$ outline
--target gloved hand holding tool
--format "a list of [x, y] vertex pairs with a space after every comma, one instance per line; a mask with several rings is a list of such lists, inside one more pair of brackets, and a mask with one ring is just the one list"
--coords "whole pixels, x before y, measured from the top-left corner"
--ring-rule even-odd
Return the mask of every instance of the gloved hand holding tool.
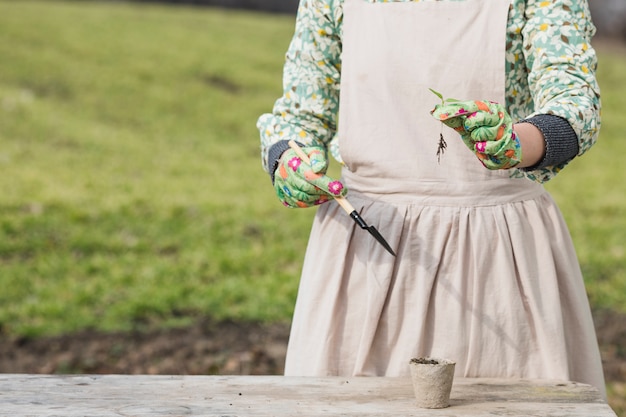
[[[336, 193], [332, 193], [333, 198], [356, 223], [361, 228], [368, 231], [389, 253], [395, 257], [396, 255], [388, 243], [374, 226], [369, 226], [344, 196], [347, 191], [342, 185], [341, 192]], [[315, 152], [313, 152], [309, 155], [305, 152], [306, 148], [300, 148], [298, 144], [294, 141], [290, 139], [289, 146], [296, 155], [296, 159], [301, 159], [303, 163], [306, 163], [314, 167], [315, 163], [310, 155], [317, 156]]]
[[511, 168], [521, 163], [521, 147], [520, 142], [512, 128], [513, 124], [510, 116], [503, 106], [495, 102], [483, 101], [454, 101], [436, 105], [431, 113], [435, 118], [458, 132], [467, 147], [473, 152], [486, 168], [494, 170]]
[[347, 190], [341, 182], [325, 175], [328, 165], [328, 161], [324, 151], [314, 146], [302, 146], [302, 150], [306, 158], [298, 156], [293, 148], [288, 149], [282, 154], [274, 175], [274, 187], [278, 197], [285, 206], [295, 208], [305, 208], [324, 203], [332, 196], [342, 196], [346, 194]]

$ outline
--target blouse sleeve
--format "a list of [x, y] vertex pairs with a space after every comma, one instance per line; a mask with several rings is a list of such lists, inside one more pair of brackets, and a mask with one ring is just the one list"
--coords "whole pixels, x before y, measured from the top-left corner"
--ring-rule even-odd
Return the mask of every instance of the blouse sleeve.
[[[595, 74], [597, 63], [596, 54], [589, 42], [596, 30], [591, 20], [587, 1], [528, 0], [525, 11], [526, 22], [522, 31], [525, 59], [529, 73], [528, 80], [536, 111], [528, 117], [544, 114], [559, 116], [569, 122], [578, 138], [578, 155], [582, 155], [597, 141], [600, 125], [600, 93]], [[536, 181], [543, 182], [555, 176], [569, 161], [560, 164], [526, 172], [527, 177]]]
[[326, 149], [337, 129], [339, 99], [341, 42], [340, 25], [342, 14], [339, 0], [300, 0], [296, 22], [295, 32], [287, 52], [283, 73], [283, 95], [275, 102], [272, 113], [263, 114], [257, 121], [261, 139], [261, 152], [263, 167], [268, 172], [268, 152], [271, 146], [282, 140], [294, 139], [305, 145], [313, 144]]

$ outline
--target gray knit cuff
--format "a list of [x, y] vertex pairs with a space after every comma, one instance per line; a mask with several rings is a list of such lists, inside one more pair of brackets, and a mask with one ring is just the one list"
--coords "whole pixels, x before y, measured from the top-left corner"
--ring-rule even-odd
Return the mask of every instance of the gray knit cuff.
[[[278, 167], [279, 161], [283, 153], [290, 148], [288, 140], [282, 140], [277, 142], [270, 147], [268, 151], [268, 160], [269, 174], [273, 185], [274, 182], [274, 176], [275, 172]], [[300, 143], [296, 142], [300, 147], [304, 146]]]
[[543, 159], [532, 167], [522, 168], [526, 171], [529, 171], [562, 164], [571, 160], [578, 154], [579, 148], [579, 143], [577, 135], [567, 120], [559, 116], [547, 114], [540, 114], [524, 120], [517, 123], [530, 123], [539, 129], [544, 137], [546, 145], [546, 151]]

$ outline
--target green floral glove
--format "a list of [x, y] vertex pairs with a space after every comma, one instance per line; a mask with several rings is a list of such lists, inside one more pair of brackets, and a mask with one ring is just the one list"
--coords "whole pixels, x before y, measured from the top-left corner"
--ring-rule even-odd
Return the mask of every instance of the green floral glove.
[[310, 160], [310, 165], [302, 160], [293, 149], [287, 149], [282, 155], [274, 175], [274, 187], [278, 197], [285, 206], [295, 208], [305, 208], [321, 204], [327, 201], [333, 196], [342, 196], [346, 194], [347, 190], [342, 183], [325, 175], [328, 165], [328, 161], [325, 153], [317, 147], [309, 147], [305, 146], [301, 148]]
[[503, 106], [495, 102], [483, 101], [456, 101], [437, 105], [431, 113], [437, 119], [458, 132], [466, 145], [489, 170], [512, 168], [521, 162], [521, 148], [519, 140], [512, 128], [512, 119]]

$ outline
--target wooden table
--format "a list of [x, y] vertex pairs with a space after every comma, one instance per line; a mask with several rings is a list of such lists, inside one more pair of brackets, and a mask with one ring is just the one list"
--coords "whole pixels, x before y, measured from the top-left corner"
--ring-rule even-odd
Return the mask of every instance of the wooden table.
[[455, 379], [449, 408], [437, 410], [416, 409], [410, 378], [342, 378], [338, 377], [316, 378], [269, 376], [161, 376], [129, 375], [85, 375], [77, 376], [0, 374], [0, 416], [22, 417], [33, 416], [85, 417], [98, 416], [305, 416], [463, 416], [572, 416], [615, 417], [615, 414], [591, 386], [571, 382], [486, 379]]

